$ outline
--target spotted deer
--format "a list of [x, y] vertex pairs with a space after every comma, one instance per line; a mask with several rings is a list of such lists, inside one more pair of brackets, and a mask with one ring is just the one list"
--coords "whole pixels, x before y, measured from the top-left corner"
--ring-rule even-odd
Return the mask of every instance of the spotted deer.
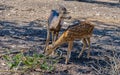
[[47, 32], [47, 36], [46, 43], [44, 51], [46, 50], [46, 46], [48, 46], [50, 39], [50, 32], [52, 35], [52, 42], [53, 44], [55, 40], [57, 40], [59, 32], [61, 28], [62, 24], [64, 20], [64, 19], [68, 19], [72, 18], [69, 16], [65, 16], [69, 13], [66, 8], [62, 6], [59, 6], [61, 7], [57, 10], [51, 10], [51, 13], [49, 18], [48, 19]]
[[56, 51], [56, 48], [65, 43], [68, 43], [68, 48], [67, 55], [66, 59], [65, 64], [67, 64], [71, 55], [72, 45], [73, 47], [73, 41], [76, 40], [81, 40], [83, 42], [83, 46], [81, 51], [78, 56], [79, 58], [81, 56], [83, 52], [86, 47], [87, 44], [89, 48], [88, 47], [89, 53], [88, 51], [87, 57], [91, 56], [90, 55], [90, 42], [91, 44], [90, 38], [91, 38], [93, 33], [94, 25], [89, 22], [85, 21], [81, 22], [79, 23], [81, 24], [71, 26], [67, 28], [65, 32], [63, 32], [63, 34], [58, 38], [59, 39], [55, 41], [54, 45], [52, 44], [50, 44], [49, 47], [48, 45], [46, 49], [47, 49], [45, 53], [46, 55], [50, 55], [55, 49]]

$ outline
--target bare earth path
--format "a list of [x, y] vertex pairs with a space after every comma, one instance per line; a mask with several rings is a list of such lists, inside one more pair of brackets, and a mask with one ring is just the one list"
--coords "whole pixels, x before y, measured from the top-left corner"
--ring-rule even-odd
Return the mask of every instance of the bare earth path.
[[[80, 1], [58, 0], [0, 0], [0, 54], [4, 53], [5, 49], [13, 50], [30, 49], [30, 48], [43, 52], [44, 44], [45, 44], [46, 32], [46, 22], [52, 8], [53, 9], [58, 8], [58, 4], [62, 4], [63, 5], [70, 11], [70, 15], [73, 17], [71, 18], [83, 20], [84, 19], [89, 20], [96, 25], [95, 26], [94, 34], [91, 40], [92, 40], [92, 44], [91, 55], [94, 58], [88, 59], [85, 57], [86, 53], [84, 53], [82, 57], [79, 60], [77, 57], [78, 53], [81, 49], [82, 44], [78, 41], [75, 41], [71, 59], [70, 64], [66, 65], [61, 62], [56, 66], [58, 67], [55, 72], [56, 73], [46, 73], [42, 75], [95, 75], [95, 70], [92, 69], [91, 65], [95, 65], [92, 63], [96, 63], [98, 61], [102, 61], [99, 64], [104, 65], [101, 63], [105, 63], [103, 60], [105, 55], [110, 56], [111, 50], [115, 50], [118, 54], [118, 55], [120, 59], [120, 5], [117, 0], [103, 0], [83, 1], [85, 0], [78, 2]], [[3, 65], [4, 61], [0, 58], [0, 70], [5, 70], [7, 69], [6, 65]], [[29, 74], [27, 73], [24, 75], [39, 75], [42, 73], [38, 72], [30, 72]], [[63, 51], [67, 49], [67, 45], [65, 45], [59, 49], [63, 50]], [[0, 75], [8, 75], [11, 73], [1, 72], [0, 71]], [[70, 25], [65, 25], [64, 24], [63, 29], [67, 27]], [[108, 70], [104, 70], [108, 72], [110, 71]]]

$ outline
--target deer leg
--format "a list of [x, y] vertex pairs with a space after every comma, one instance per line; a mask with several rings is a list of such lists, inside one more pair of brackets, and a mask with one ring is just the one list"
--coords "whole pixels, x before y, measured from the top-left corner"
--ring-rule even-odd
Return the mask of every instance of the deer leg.
[[54, 32], [53, 45], [54, 43], [58, 38], [58, 32]]
[[52, 36], [52, 45], [54, 42], [54, 38], [55, 36], [54, 31], [51, 32]]
[[[52, 36], [52, 44], [54, 45], [55, 40], [54, 42], [55, 37], [54, 39], [55, 35], [55, 32], [53, 31], [51, 32]], [[53, 51], [51, 55], [54, 55], [55, 52]]]
[[82, 39], [83, 43], [83, 46], [81, 51], [78, 56], [79, 59], [82, 54], [86, 46], [87, 42], [85, 39], [86, 38]]
[[59, 39], [58, 38], [58, 36], [59, 32], [56, 32], [56, 36], [55, 40]]
[[[57, 32], [52, 32], [52, 43], [54, 47], [54, 44], [57, 38]], [[55, 53], [55, 51], [53, 51], [51, 55], [54, 55]]]
[[[59, 33], [55, 32], [51, 35], [53, 35], [52, 38], [53, 36], [52, 41], [53, 46], [56, 40], [57, 40], [58, 34]], [[53, 51], [52, 54], [53, 56], [55, 53], [55, 51]]]
[[44, 52], [45, 53], [46, 52], [46, 48], [49, 44], [50, 38], [50, 32], [48, 28], [46, 29], [48, 29], [47, 32], [47, 36], [45, 45]]
[[73, 41], [69, 41], [68, 44], [68, 48], [67, 55], [66, 59], [65, 64], [67, 64], [71, 56], [71, 52], [73, 44]]
[[90, 38], [85, 39], [87, 40], [88, 44], [88, 51], [87, 58], [91, 57], [90, 56]]

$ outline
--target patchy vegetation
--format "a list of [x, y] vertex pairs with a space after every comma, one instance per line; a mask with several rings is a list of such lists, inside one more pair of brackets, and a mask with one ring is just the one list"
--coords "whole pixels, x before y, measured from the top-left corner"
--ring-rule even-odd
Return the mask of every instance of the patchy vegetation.
[[14, 54], [10, 55], [12, 54], [8, 55], [3, 55], [3, 59], [7, 62], [4, 63], [6, 64], [10, 67], [9, 68], [8, 72], [16, 72], [14, 73], [19, 72], [23, 73], [29, 71], [33, 71], [48, 72], [52, 72], [55, 68], [55, 64], [58, 62], [57, 59], [54, 59], [50, 57], [44, 56], [46, 55], [36, 53], [32, 54], [29, 53], [31, 52], [25, 53], [21, 52], [17, 54], [12, 55]]

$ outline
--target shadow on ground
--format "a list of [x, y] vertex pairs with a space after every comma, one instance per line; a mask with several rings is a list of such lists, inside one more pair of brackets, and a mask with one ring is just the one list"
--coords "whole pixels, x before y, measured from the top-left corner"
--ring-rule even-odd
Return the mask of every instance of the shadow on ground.
[[[79, 66], [91, 68], [91, 66], [93, 66], [97, 68], [100, 68], [97, 66], [106, 67], [111, 67], [107, 64], [109, 61], [103, 57], [108, 56], [113, 56], [112, 49], [115, 49], [116, 56], [117, 54], [120, 59], [120, 50], [119, 52], [120, 46], [120, 28], [119, 26], [111, 25], [100, 22], [94, 21], [97, 22], [97, 28], [96, 26], [93, 33], [94, 33], [92, 40], [91, 49], [91, 56], [96, 58], [91, 58], [90, 59], [86, 58], [87, 52], [86, 50], [80, 58], [77, 58], [78, 55], [81, 49], [82, 44], [78, 41], [75, 41], [74, 44], [73, 50], [71, 54], [70, 64], [67, 65], [73, 64]], [[24, 44], [33, 43], [33, 44], [37, 42], [38, 44], [37, 43], [38, 47], [41, 41], [43, 45], [44, 43], [45, 45], [46, 33], [46, 28], [44, 28], [42, 24], [45, 21], [37, 20], [31, 22], [29, 23], [24, 24], [26, 25], [20, 25], [14, 22], [6, 21], [0, 21], [0, 38], [3, 38], [0, 41], [0, 45], [6, 47], [7, 45], [3, 43], [9, 43], [13, 44], [20, 43], [21, 45], [21, 41], [24, 41]], [[75, 71], [79, 73], [85, 74], [89, 74], [91, 71], [91, 69], [87, 70], [89, 69], [79, 68], [77, 67]], [[61, 69], [60, 74], [60, 75], [65, 74], [65, 75], [69, 75], [68, 69]], [[64, 54], [66, 54], [67, 46], [67, 44], [64, 44], [60, 49], [62, 50]], [[61, 58], [59, 64], [64, 64], [65, 58]], [[65, 30], [63, 29], [61, 33]], [[95, 57], [99, 57], [97, 58]], [[5, 39], [6, 38], [8, 39]], [[27, 42], [29, 43], [26, 43]]]
[[[116, 7], [120, 8], [120, 3], [119, 2], [117, 3], [108, 2], [104, 2], [93, 0], [77, 0], [75, 1], [83, 2], [87, 3], [98, 4], [103, 6], [112, 7]], [[63, 0], [66, 1], [74, 1], [76, 0]]]
[[[1, 41], [0, 39], [0, 44], [2, 47], [3, 48], [13, 48], [10, 46], [14, 45], [18, 45], [22, 47], [21, 45], [25, 45], [27, 46], [26, 44], [28, 44], [28, 46], [41, 45], [44, 44], [46, 36], [46, 29], [43, 27], [42, 27], [41, 23], [43, 23], [42, 21], [38, 20], [34, 21], [33, 21], [29, 23], [25, 23], [22, 25], [14, 22], [6, 21], [0, 21], [0, 35]], [[39, 44], [36, 44], [37, 43]]]

